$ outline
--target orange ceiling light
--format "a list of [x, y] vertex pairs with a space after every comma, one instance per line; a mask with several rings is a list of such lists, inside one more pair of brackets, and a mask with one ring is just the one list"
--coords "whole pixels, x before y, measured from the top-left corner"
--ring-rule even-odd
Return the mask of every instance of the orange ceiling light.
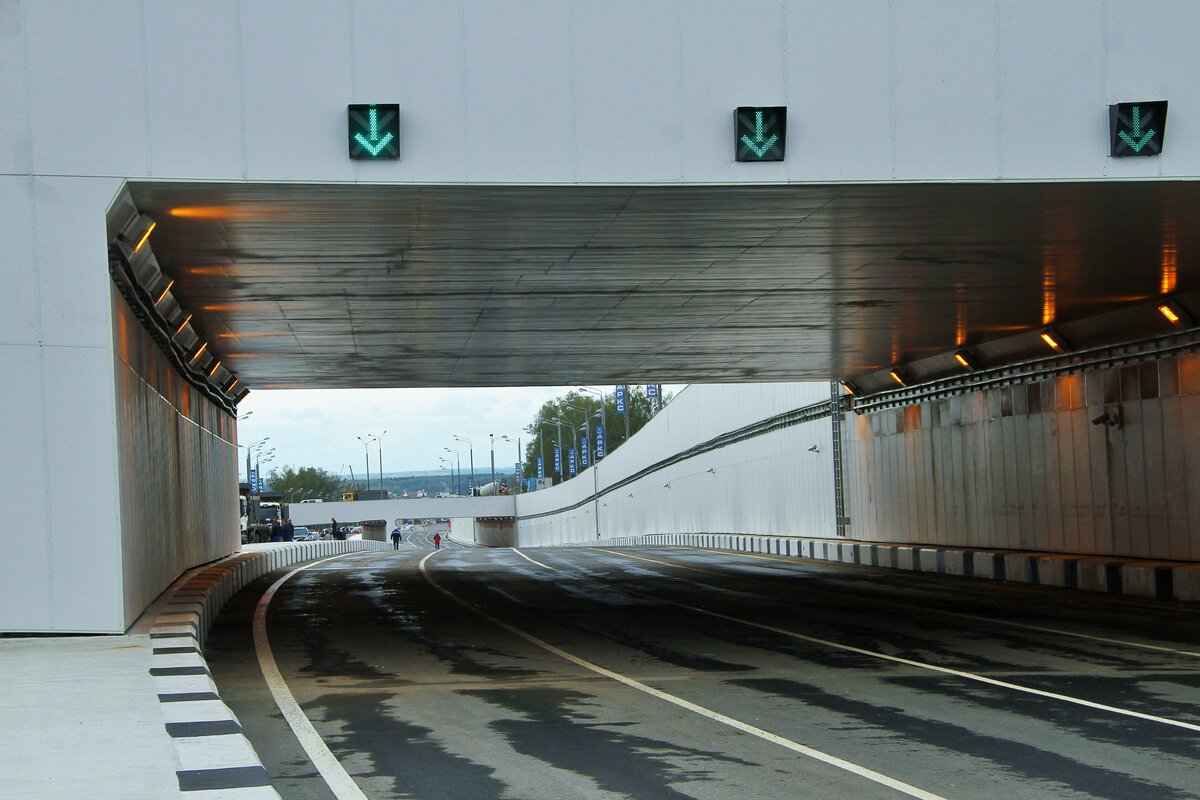
[[155, 302], [155, 306], [161, 304], [176, 282], [172, 279], [160, 294]]
[[178, 336], [188, 325], [191, 321], [194, 315], [189, 313], [188, 315], [175, 331], [174, 336]]
[[222, 365], [222, 363], [219, 359], [214, 365], [208, 374], [208, 378], [211, 379]]
[[840, 385], [847, 394], [853, 397], [858, 397], [858, 390], [853, 384], [848, 381], [841, 381]]
[[189, 362], [190, 363], [194, 362], [204, 353], [208, 346], [208, 342], [204, 342], [201, 346], [192, 357]]
[[1065, 347], [1061, 336], [1056, 332], [1052, 330], [1045, 330], [1039, 335], [1044, 343], [1056, 352], [1061, 353], [1065, 352]]
[[221, 338], [228, 339], [244, 339], [263, 338], [284, 337], [292, 335], [290, 332], [274, 331], [268, 331], [265, 332], [221, 333], [217, 335]]
[[256, 306], [251, 303], [228, 303], [224, 304], [210, 304], [202, 306], [202, 310], [215, 312], [224, 311], [242, 311], [251, 309]]
[[907, 385], [903, 375], [898, 369], [893, 369], [889, 371], [890, 377], [903, 388]]
[[133, 252], [136, 253], [143, 247], [156, 227], [157, 223], [152, 220], [149, 225], [141, 236], [137, 243], [133, 248]]
[[962, 367], [969, 370], [974, 370], [977, 366], [973, 356], [968, 350], [961, 350], [954, 353], [953, 356], [954, 360]]

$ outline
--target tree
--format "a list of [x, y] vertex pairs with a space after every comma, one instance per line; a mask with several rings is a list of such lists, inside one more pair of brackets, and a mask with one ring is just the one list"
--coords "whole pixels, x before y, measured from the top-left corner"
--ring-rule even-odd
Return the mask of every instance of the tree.
[[295, 503], [305, 499], [340, 500], [343, 482], [341, 478], [322, 469], [311, 467], [303, 467], [295, 469], [289, 465], [270, 471], [266, 481], [273, 490], [280, 492], [284, 495], [284, 502]]
[[[535, 419], [525, 430], [533, 437], [526, 445], [523, 477], [527, 478], [537, 476], [537, 459], [540, 454], [543, 459], [545, 476], [560, 480], [554, 472], [553, 449], [558, 442], [559, 426], [554, 420], [561, 419], [562, 445], [564, 455], [582, 435], [584, 417], [588, 418], [593, 437], [590, 447], [594, 450], [594, 431], [601, 419], [599, 398], [594, 394], [571, 391], [564, 396], [544, 402]], [[629, 432], [631, 436], [643, 427], [653, 414], [653, 400], [645, 396], [644, 387], [627, 386], [626, 404], [629, 415]], [[609, 428], [606, 432], [606, 453], [611, 454], [626, 441], [626, 426], [625, 417], [616, 413], [615, 394], [609, 393], [605, 396], [604, 411]], [[567, 458], [563, 455], [563, 479], [569, 479]], [[571, 433], [572, 428], [576, 431], [574, 439]], [[671, 398], [663, 397], [663, 404]]]

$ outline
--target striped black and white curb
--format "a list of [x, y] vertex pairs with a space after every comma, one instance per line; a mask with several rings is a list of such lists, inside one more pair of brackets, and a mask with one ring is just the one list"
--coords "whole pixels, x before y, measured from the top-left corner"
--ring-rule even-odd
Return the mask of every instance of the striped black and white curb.
[[150, 670], [163, 714], [166, 732], [175, 747], [179, 790], [195, 800], [281, 800], [268, 774], [235, 715], [221, 699], [202, 652], [205, 636], [220, 608], [236, 591], [265, 573], [287, 565], [347, 552], [391, 548], [382, 542], [315, 542], [235, 555], [188, 573], [178, 583], [151, 623], [149, 634], [153, 645]]

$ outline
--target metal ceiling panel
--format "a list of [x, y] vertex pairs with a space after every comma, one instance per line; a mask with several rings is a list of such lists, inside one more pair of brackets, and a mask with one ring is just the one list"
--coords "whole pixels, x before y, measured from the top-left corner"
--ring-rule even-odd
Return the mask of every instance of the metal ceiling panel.
[[1084, 317], [1166, 292], [1195, 289], [1200, 259], [1200, 193], [1192, 182], [717, 186], [388, 186], [269, 184], [133, 183], [128, 187], [135, 205], [160, 223], [151, 244], [180, 304], [196, 314], [195, 326], [250, 388], [533, 385], [583, 381], [594, 383], [804, 380], [848, 377], [967, 343], [975, 344], [1046, 324]]

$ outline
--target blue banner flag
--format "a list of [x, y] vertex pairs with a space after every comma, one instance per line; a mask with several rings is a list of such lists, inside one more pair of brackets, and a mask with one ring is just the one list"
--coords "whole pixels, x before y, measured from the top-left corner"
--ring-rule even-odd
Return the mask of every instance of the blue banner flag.
[[605, 428], [603, 424], [597, 424], [595, 431], [595, 455], [597, 462], [606, 456], [605, 449], [606, 444], [605, 439]]
[[573, 446], [568, 452], [568, 462], [569, 474], [572, 478], [575, 476], [577, 471], [576, 460], [576, 452]]
[[589, 442], [588, 438], [585, 434], [581, 439], [581, 465], [585, 470], [589, 465]]
[[554, 461], [555, 473], [560, 476], [562, 475], [562, 455], [560, 446], [556, 445], [553, 449], [554, 453]]
[[616, 413], [621, 414], [626, 414], [626, 385], [619, 385], [615, 387], [615, 395]]
[[657, 398], [659, 395], [659, 389], [658, 385], [646, 385], [646, 394], [647, 398]]
[[536, 477], [539, 479], [545, 479], [544, 464], [544, 458], [540, 454], [537, 458], [537, 473]]
[[262, 494], [265, 490], [265, 484], [264, 480], [261, 476], [258, 478], [257, 493]]
[[255, 493], [258, 489], [257, 471], [254, 469], [250, 469], [249, 472], [247, 485], [248, 485], [248, 493]]
[[514, 473], [515, 479], [514, 483], [520, 483], [523, 478], [523, 465], [519, 463], [515, 463]]

